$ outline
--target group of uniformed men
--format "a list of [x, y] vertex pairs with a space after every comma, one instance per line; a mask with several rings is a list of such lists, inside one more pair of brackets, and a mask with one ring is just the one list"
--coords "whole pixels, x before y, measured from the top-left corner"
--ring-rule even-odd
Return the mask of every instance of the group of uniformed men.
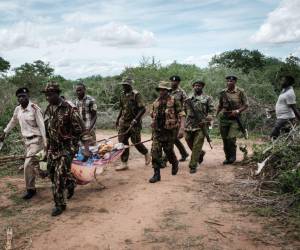
[[[73, 196], [76, 182], [70, 171], [72, 161], [78, 149], [78, 144], [80, 140], [84, 147], [84, 156], [90, 157], [89, 145], [95, 145], [96, 141], [95, 126], [97, 115], [97, 106], [94, 98], [86, 94], [86, 88], [84, 84], [80, 83], [76, 85], [77, 100], [73, 103], [62, 98], [59, 85], [54, 82], [49, 82], [43, 91], [49, 104], [43, 114], [40, 108], [29, 100], [29, 89], [21, 88], [15, 92], [20, 105], [16, 107], [13, 116], [0, 137], [1, 142], [12, 128], [19, 122], [26, 147], [26, 158], [24, 166], [24, 173], [27, 191], [23, 198], [30, 199], [36, 194], [35, 183], [35, 177], [39, 172], [38, 164], [33, 156], [43, 148], [47, 154], [47, 170], [52, 183], [53, 198], [55, 203], [52, 215], [56, 216], [62, 213], [66, 208], [65, 189], [68, 199]], [[161, 180], [160, 169], [166, 166], [167, 161], [172, 165], [171, 174], [176, 175], [178, 171], [179, 161], [185, 161], [189, 155], [180, 139], [184, 136], [191, 153], [189, 165], [191, 175], [196, 173], [198, 165], [202, 163], [205, 153], [202, 148], [208, 133], [208, 128], [213, 119], [213, 115], [215, 111], [212, 98], [204, 93], [205, 82], [198, 80], [192, 81], [193, 93], [189, 98], [179, 86], [181, 78], [175, 75], [170, 77], [169, 81], [161, 81], [156, 88], [159, 96], [154, 102], [150, 111], [152, 122], [152, 141], [151, 155], [141, 140], [142, 118], [146, 111], [146, 107], [141, 94], [133, 88], [134, 80], [128, 76], [121, 81], [123, 89], [120, 99], [120, 110], [116, 123], [118, 131], [118, 140], [128, 146], [130, 138], [138, 151], [145, 156], [145, 165], [152, 163], [154, 174], [149, 180], [150, 184]], [[226, 76], [227, 86], [220, 94], [217, 110], [220, 123], [220, 133], [223, 141], [225, 157], [223, 164], [231, 164], [236, 161], [236, 141], [239, 131], [236, 119], [248, 106], [247, 98], [243, 90], [236, 86], [237, 76]], [[121, 165], [117, 166], [115, 170], [124, 170], [128, 168], [129, 148], [127, 148], [121, 156]], [[181, 158], [178, 162], [174, 149], [174, 144], [180, 150]]]

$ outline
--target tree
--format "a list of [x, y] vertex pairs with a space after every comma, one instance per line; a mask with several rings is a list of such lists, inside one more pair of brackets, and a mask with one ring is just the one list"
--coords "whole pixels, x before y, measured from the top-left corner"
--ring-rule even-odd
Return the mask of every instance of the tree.
[[0, 58], [0, 73], [5, 73], [10, 67], [10, 63], [1, 57]]
[[266, 58], [262, 53], [257, 50], [253, 50], [251, 51], [247, 49], [235, 49], [237, 50], [223, 52], [219, 55], [215, 55], [211, 60], [209, 63], [210, 66], [223, 66], [227, 68], [237, 69], [241, 69], [244, 73], [248, 73], [253, 69], [257, 70], [261, 70], [266, 64]]
[[32, 63], [26, 63], [14, 69], [15, 75], [11, 77], [10, 81], [15, 85], [18, 86], [25, 86], [29, 88], [33, 92], [35, 92], [41, 90], [43, 84], [44, 84], [51, 79], [49, 78], [53, 77], [54, 68], [50, 67], [49, 63], [45, 63], [40, 60], [38, 60]]
[[299, 80], [300, 78], [300, 58], [292, 55], [291, 55], [286, 58], [279, 71], [279, 76], [289, 75], [293, 76], [296, 80], [296, 84], [294, 85], [299, 86], [300, 84]]

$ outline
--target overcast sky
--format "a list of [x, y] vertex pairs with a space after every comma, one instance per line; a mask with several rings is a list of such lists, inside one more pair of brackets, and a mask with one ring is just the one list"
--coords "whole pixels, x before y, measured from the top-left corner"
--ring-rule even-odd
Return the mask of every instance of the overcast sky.
[[300, 0], [183, 0], [179, 1], [157, 0], [108, 0], [0, 0], [0, 56], [9, 61], [13, 67], [40, 59], [51, 64], [55, 69], [55, 73], [73, 79], [99, 74], [103, 76], [119, 74], [126, 66], [136, 66], [143, 56], [153, 56], [165, 65], [174, 61], [193, 64], [205, 67], [212, 56], [225, 51], [241, 48], [257, 49], [270, 56], [284, 58], [290, 54], [300, 56]]

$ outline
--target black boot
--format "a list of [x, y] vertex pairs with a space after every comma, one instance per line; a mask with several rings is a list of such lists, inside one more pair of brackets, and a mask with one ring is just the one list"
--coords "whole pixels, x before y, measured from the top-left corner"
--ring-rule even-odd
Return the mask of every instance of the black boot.
[[66, 205], [63, 205], [59, 206], [55, 206], [52, 211], [51, 215], [53, 216], [57, 216], [63, 213], [63, 212], [66, 208]]
[[36, 196], [36, 189], [28, 189], [26, 194], [22, 197], [24, 200], [28, 200], [31, 199], [35, 194]]
[[176, 164], [172, 165], [172, 172], [171, 170], [172, 175], [176, 175], [178, 172], [178, 161]]
[[231, 159], [226, 159], [223, 161], [223, 165], [227, 165], [233, 163], [229, 160]]
[[197, 172], [197, 169], [195, 168], [190, 168], [190, 173], [193, 174]]
[[158, 168], [154, 169], [154, 174], [152, 178], [150, 179], [149, 180], [150, 183], [155, 183], [161, 180], [160, 171], [160, 170], [161, 169]]

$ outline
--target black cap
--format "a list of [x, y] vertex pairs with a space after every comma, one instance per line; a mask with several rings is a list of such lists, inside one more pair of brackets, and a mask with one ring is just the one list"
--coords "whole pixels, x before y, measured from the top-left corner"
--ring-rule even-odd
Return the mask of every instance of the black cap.
[[16, 94], [17, 97], [19, 94], [28, 94], [29, 92], [28, 88], [24, 87], [17, 89]]
[[237, 81], [238, 78], [237, 77], [233, 75], [228, 75], [230, 76], [226, 76], [226, 80], [233, 80]]
[[181, 80], [181, 78], [179, 76], [175, 75], [172, 76], [168, 79], [171, 81], [176, 81], [180, 82]]

